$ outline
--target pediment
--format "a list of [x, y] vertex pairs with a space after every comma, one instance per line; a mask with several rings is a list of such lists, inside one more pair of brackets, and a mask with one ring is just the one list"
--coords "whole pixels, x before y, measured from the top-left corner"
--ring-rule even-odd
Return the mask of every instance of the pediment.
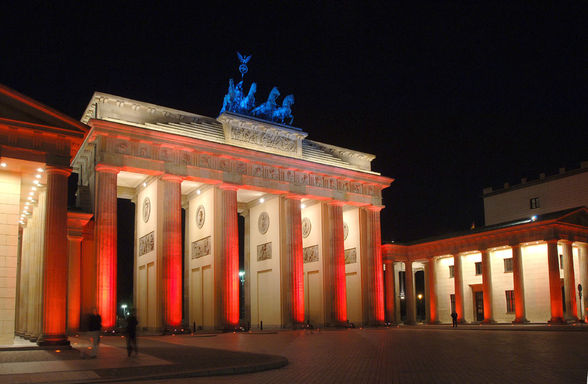
[[[4, 119], [38, 126], [45, 126], [59, 128], [60, 131], [70, 132], [79, 137], [87, 132], [89, 128], [80, 122], [39, 102], [21, 94], [5, 86], [0, 84], [0, 119]], [[41, 127], [35, 128], [43, 130]]]
[[579, 208], [579, 209], [568, 214], [557, 220], [559, 222], [588, 227], [588, 209], [584, 208]]

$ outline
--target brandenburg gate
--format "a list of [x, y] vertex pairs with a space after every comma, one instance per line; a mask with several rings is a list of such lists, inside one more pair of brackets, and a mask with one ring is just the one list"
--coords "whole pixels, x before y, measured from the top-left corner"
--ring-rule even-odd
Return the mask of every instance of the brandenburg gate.
[[[371, 170], [372, 155], [309, 140], [303, 130], [264, 117], [263, 110], [256, 116], [235, 112], [234, 96], [229, 88], [222, 114], [216, 119], [103, 93], [95, 93], [81, 120], [91, 128], [71, 165], [79, 175], [80, 190], [86, 190], [93, 207], [89, 235], [82, 240], [82, 263], [91, 266], [79, 269], [82, 282], [97, 289], [82, 289], [81, 313], [96, 303], [106, 328], [115, 327], [117, 280], [117, 198], [128, 198], [135, 202], [134, 303], [141, 326], [153, 330], [170, 330], [194, 324], [205, 329], [236, 329], [239, 325], [239, 235], [238, 214], [244, 218], [244, 289], [245, 321], [253, 327], [276, 328], [295, 327], [307, 322], [315, 326], [376, 325], [384, 323], [384, 300], [380, 226], [381, 193], [393, 180]], [[276, 95], [273, 90], [267, 103], [275, 103]], [[182, 234], [182, 209], [185, 213], [185, 228]]]

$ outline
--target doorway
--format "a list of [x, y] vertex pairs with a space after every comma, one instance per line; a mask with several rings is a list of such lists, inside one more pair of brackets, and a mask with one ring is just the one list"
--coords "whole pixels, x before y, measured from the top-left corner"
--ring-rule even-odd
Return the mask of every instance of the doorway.
[[474, 291], [475, 297], [475, 315], [476, 321], [480, 321], [480, 322], [484, 320], [484, 309], [483, 292], [481, 291], [476, 291], [475, 293]]

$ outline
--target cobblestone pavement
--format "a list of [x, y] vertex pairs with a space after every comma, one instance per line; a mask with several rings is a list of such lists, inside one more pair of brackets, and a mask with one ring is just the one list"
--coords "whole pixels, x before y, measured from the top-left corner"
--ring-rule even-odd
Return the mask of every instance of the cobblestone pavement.
[[225, 334], [212, 338], [166, 337], [165, 342], [183, 345], [282, 355], [290, 362], [286, 367], [275, 370], [242, 375], [148, 381], [148, 383], [288, 383], [586, 383], [588, 368], [588, 332], [529, 331], [465, 330], [414, 328], [404, 328], [321, 331], [290, 331], [271, 334]]

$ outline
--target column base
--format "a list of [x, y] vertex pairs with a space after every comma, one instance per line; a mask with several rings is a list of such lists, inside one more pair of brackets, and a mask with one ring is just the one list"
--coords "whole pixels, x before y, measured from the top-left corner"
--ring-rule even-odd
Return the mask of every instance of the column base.
[[37, 345], [42, 346], [60, 346], [64, 347], [71, 348], [69, 340], [68, 341], [67, 336], [63, 335], [52, 335], [50, 336], [44, 336], [40, 337], [37, 341]]
[[548, 324], [553, 325], [560, 325], [565, 324], [563, 318], [559, 317], [552, 317], [548, 322]]
[[417, 323], [416, 321], [412, 320], [407, 320], [402, 323], [405, 325], [416, 325]]
[[512, 324], [517, 325], [519, 325], [529, 323], [529, 321], [525, 318], [521, 318], [523, 319], [516, 319], [512, 321]]
[[433, 321], [428, 321], [427, 324], [432, 325], [437, 325], [441, 324], [441, 322], [437, 320]]
[[482, 321], [481, 324], [496, 324], [496, 321], [493, 319], [486, 319]]

